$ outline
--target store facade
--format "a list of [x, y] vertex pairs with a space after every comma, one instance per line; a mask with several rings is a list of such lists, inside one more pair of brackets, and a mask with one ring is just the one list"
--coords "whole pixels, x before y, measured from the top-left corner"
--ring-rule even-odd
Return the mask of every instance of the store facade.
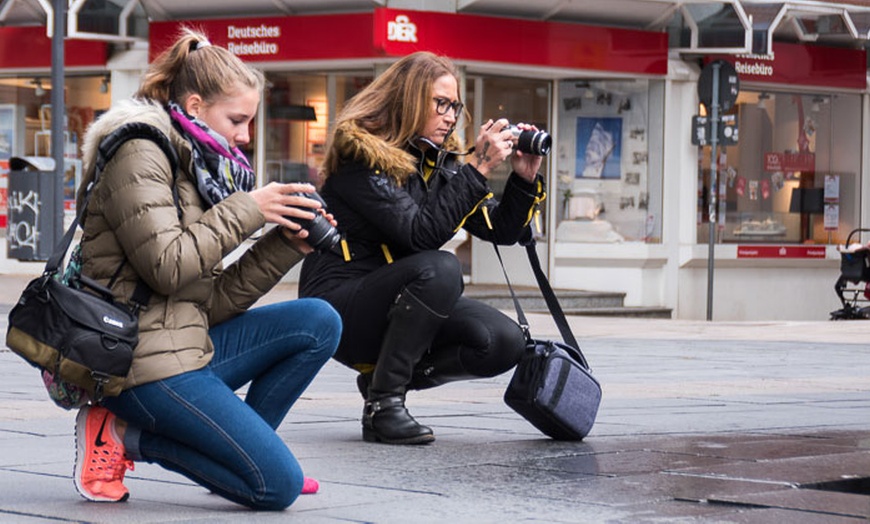
[[[674, 318], [703, 319], [708, 290], [710, 146], [692, 146], [692, 118], [699, 114], [697, 83], [702, 66], [716, 55], [675, 52], [669, 32], [456, 13], [377, 7], [364, 12], [251, 18], [174, 18], [149, 24], [148, 55], [117, 51], [108, 62], [124, 62], [124, 70], [111, 70], [112, 97], [130, 96], [148, 59], [167, 46], [182, 24], [202, 28], [214, 39], [265, 72], [267, 87], [247, 153], [254, 161], [261, 181], [316, 181], [331, 122], [344, 103], [398, 57], [420, 49], [448, 55], [461, 67], [463, 98], [471, 115], [461, 132], [468, 141], [488, 117], [533, 123], [553, 134], [554, 146], [543, 167], [549, 188], [546, 209], [537, 224], [538, 249], [555, 288], [624, 292], [626, 305], [672, 308]], [[741, 91], [733, 110], [740, 136], [737, 144], [718, 148], [719, 195], [713, 277], [712, 318], [722, 320], [823, 320], [839, 305], [833, 290], [840, 259], [836, 247], [853, 228], [870, 222], [866, 202], [870, 202], [866, 145], [862, 138], [868, 135], [867, 65], [865, 51], [806, 43], [772, 43], [771, 52], [757, 55], [723, 54], [739, 70]], [[499, 283], [503, 281], [491, 245], [459, 236], [451, 245], [463, 262], [469, 283]], [[508, 270], [516, 284], [535, 285], [522, 249], [506, 249]], [[21, 74], [28, 83], [40, 71], [0, 66], [0, 79]], [[107, 66], [91, 66], [89, 93], [97, 93]], [[497, 194], [508, 175], [506, 167], [491, 179]], [[108, 103], [98, 98], [87, 102], [97, 111]]]
[[[613, 216], [622, 219], [632, 241], [661, 237], [661, 163], [657, 152], [661, 143], [665, 77], [667, 73], [667, 40], [663, 33], [502, 18], [380, 8], [369, 14], [306, 16], [261, 19], [176, 21], [151, 24], [151, 54], [161, 51], [183, 24], [198, 26], [211, 35], [215, 43], [227, 47], [265, 71], [268, 86], [250, 150], [264, 183], [273, 180], [318, 182], [317, 174], [324, 152], [329, 125], [343, 104], [387, 65], [412, 51], [427, 50], [452, 57], [461, 68], [461, 90], [470, 118], [459, 132], [468, 142], [476, 136], [476, 130], [489, 118], [531, 123], [552, 133], [556, 146], [543, 167], [550, 189], [548, 204], [535, 226], [542, 260], [550, 259], [550, 247], [568, 208], [571, 184], [557, 183], [555, 174], [564, 168], [574, 171], [578, 154], [582, 162], [602, 131], [621, 141], [622, 128], [613, 129], [614, 122], [625, 120], [626, 161], [634, 166], [632, 183], [606, 193], [613, 200]], [[492, 246], [462, 234], [451, 243], [464, 264], [468, 280], [474, 283], [501, 283], [503, 276], [491, 270], [496, 262]], [[507, 250], [507, 262], [516, 284], [535, 285], [522, 249]], [[496, 194], [501, 192], [510, 170], [505, 164], [490, 180]], [[338, 42], [319, 40], [317, 47], [309, 44], [325, 33], [344, 35]], [[647, 227], [646, 209], [651, 208], [658, 219]], [[578, 129], [585, 133], [582, 143], [574, 144]], [[597, 175], [596, 180], [612, 176], [609, 169]], [[617, 211], [623, 201], [636, 202], [628, 208]], [[654, 168], [648, 172], [650, 150]], [[515, 35], [506, 46], [504, 35]]]
[[[13, 157], [25, 157], [38, 163], [49, 159], [54, 166], [51, 149], [51, 93], [54, 88], [51, 81], [51, 40], [42, 26], [0, 27], [0, 78], [0, 225], [6, 233], [3, 247], [4, 267], [10, 270], [28, 271], [30, 264], [18, 264], [6, 257], [7, 250], [36, 243], [37, 230], [28, 223], [9, 223], [9, 209], [33, 205], [27, 195], [9, 195], [9, 181], [10, 161]], [[88, 125], [110, 105], [110, 79], [107, 68], [110, 47], [104, 42], [83, 40], [67, 40], [64, 47], [66, 76], [63, 87], [66, 109], [64, 117], [64, 219], [69, 224], [75, 212], [74, 192], [81, 177], [81, 138]]]
[[[774, 42], [771, 54], [710, 57], [724, 59], [733, 65], [740, 79], [740, 93], [730, 113], [737, 120], [740, 136], [736, 144], [718, 147], [718, 182], [714, 232], [716, 245], [713, 311], [727, 319], [788, 319], [823, 320], [842, 306], [832, 287], [839, 276], [840, 254], [836, 247], [844, 243], [852, 230], [868, 223], [867, 196], [867, 59], [865, 50]], [[697, 148], [694, 247], [681, 263], [678, 302], [695, 313], [680, 310], [680, 318], [704, 318], [706, 297], [708, 242], [710, 237], [709, 192], [712, 151], [709, 145]]]

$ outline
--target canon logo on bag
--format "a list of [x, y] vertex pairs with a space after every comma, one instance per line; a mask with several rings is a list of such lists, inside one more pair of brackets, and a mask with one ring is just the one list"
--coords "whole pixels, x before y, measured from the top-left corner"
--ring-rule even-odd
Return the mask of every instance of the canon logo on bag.
[[102, 321], [106, 324], [122, 329], [124, 328], [124, 323], [121, 321], [112, 318], [107, 315], [102, 316]]

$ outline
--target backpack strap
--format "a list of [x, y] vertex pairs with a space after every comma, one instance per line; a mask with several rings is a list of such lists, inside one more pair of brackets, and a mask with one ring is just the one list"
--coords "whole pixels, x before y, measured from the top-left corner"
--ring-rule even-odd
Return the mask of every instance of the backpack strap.
[[[154, 126], [143, 122], [133, 122], [122, 125], [103, 138], [98, 147], [95, 165], [95, 176], [89, 191], [95, 186], [104, 168], [121, 146], [129, 140], [138, 139], [147, 139], [159, 146], [169, 161], [173, 178], [172, 188], [173, 198], [179, 219], [182, 215], [176, 181], [178, 168], [180, 163], [178, 155], [169, 138], [166, 134]], [[149, 286], [140, 278], [138, 280], [130, 301], [133, 305], [134, 313], [147, 305], [153, 292]], [[127, 260], [126, 256], [113, 275], [108, 287], [111, 288]], [[87, 205], [87, 198], [86, 196], [81, 213], [80, 223], [84, 221]]]
[[95, 177], [91, 184], [95, 185], [102, 171], [120, 147], [129, 140], [138, 139], [145, 139], [150, 140], [160, 147], [163, 152], [168, 158], [173, 176], [172, 192], [179, 218], [181, 217], [179, 198], [175, 182], [180, 161], [178, 155], [169, 138], [166, 134], [154, 126], [143, 122], [131, 122], [123, 125], [104, 137], [98, 147], [97, 153]]

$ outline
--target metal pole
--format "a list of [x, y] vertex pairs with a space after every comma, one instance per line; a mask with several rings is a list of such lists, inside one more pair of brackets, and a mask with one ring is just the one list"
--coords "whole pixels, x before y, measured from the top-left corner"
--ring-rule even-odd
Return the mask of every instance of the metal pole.
[[709, 194], [709, 227], [707, 285], [707, 308], [706, 317], [708, 321], [712, 320], [713, 290], [714, 256], [717, 225], [718, 163], [717, 153], [719, 124], [719, 81], [721, 64], [717, 62], [712, 62], [712, 86], [711, 119], [711, 172]]
[[66, 23], [67, 0], [53, 0], [53, 25], [52, 48], [51, 79], [52, 88], [51, 95], [51, 154], [55, 163], [54, 197], [51, 203], [51, 208], [53, 212], [53, 221], [54, 243], [59, 242], [64, 232], [63, 224], [64, 214], [64, 174], [65, 170], [64, 153], [65, 139], [64, 60], [64, 42]]

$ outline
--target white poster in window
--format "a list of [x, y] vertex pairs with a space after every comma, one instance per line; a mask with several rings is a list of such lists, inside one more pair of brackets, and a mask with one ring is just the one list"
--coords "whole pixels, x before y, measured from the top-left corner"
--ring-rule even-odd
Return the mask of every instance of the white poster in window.
[[839, 175], [825, 175], [824, 180], [824, 200], [827, 202], [838, 202], [839, 198], [839, 185], [840, 179]]
[[[578, 117], [576, 123], [576, 133], [577, 141], [575, 157], [576, 161], [575, 178], [621, 179], [622, 133], [622, 118], [586, 117]], [[636, 164], [646, 160], [641, 153], [634, 153], [634, 160]]]
[[824, 212], [824, 229], [827, 231], [837, 230], [839, 221], [839, 205], [830, 203], [825, 205]]

